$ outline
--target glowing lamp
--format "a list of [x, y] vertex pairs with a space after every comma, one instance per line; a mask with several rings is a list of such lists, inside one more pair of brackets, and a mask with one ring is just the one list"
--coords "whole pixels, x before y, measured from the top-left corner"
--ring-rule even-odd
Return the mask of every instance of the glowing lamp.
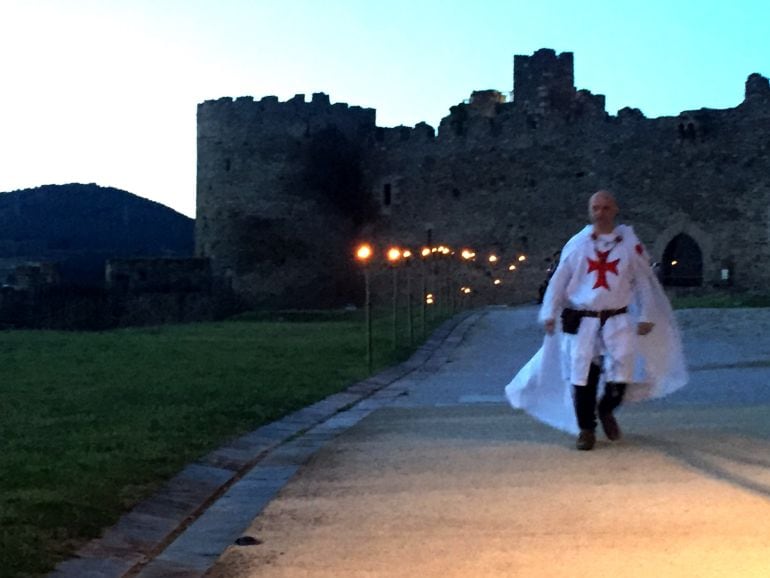
[[401, 258], [402, 254], [401, 250], [395, 247], [391, 247], [387, 252], [387, 258], [389, 262], [394, 263], [398, 261]]
[[356, 254], [356, 259], [364, 263], [366, 263], [371, 257], [373, 252], [371, 246], [368, 244], [363, 244], [358, 247]]

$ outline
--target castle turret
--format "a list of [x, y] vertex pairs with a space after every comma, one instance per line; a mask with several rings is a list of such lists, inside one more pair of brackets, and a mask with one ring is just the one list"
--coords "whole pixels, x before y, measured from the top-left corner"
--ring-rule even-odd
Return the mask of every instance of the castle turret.
[[531, 56], [525, 55], [514, 55], [514, 102], [518, 107], [536, 112], [544, 113], [550, 110], [566, 110], [575, 99], [573, 52], [563, 52], [557, 56], [553, 49], [540, 49]]
[[765, 104], [766, 103], [770, 103], [770, 82], [767, 77], [765, 77], [757, 73], [752, 73], [747, 79], [745, 85], [745, 101], [753, 103], [756, 102]]
[[344, 278], [352, 277], [340, 255], [348, 254], [356, 226], [367, 218], [366, 196], [362, 190], [360, 159], [362, 147], [371, 139], [375, 128], [375, 111], [342, 103], [330, 104], [328, 96], [318, 93], [308, 103], [301, 94], [283, 103], [271, 96], [255, 102], [252, 98], [225, 98], [200, 104], [198, 108], [198, 151], [196, 249], [198, 256], [211, 258], [214, 274], [229, 282], [234, 291], [252, 304], [272, 304], [284, 306], [300, 306], [310, 303], [330, 303], [336, 298], [344, 299]]

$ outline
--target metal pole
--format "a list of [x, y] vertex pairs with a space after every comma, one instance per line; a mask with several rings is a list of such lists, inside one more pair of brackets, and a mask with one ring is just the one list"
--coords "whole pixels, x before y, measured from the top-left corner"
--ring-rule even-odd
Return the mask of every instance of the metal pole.
[[445, 284], [446, 300], [446, 307], [445, 309], [447, 316], [451, 315], [452, 309], [452, 295], [450, 283], [450, 257], [445, 257], [446, 261], [445, 268], [445, 276], [444, 280]]
[[367, 266], [364, 266], [365, 290], [365, 312], [366, 334], [366, 353], [368, 374], [371, 375], [373, 368], [372, 334], [372, 309], [369, 270]]
[[421, 332], [423, 341], [426, 337], [426, 266], [425, 259], [423, 259], [422, 264], [421, 294]]
[[452, 295], [450, 279], [451, 274], [450, 269], [451, 262], [449, 257], [445, 257], [444, 278], [444, 283], [445, 301], [444, 310], [446, 315], [449, 316], [452, 314]]
[[410, 346], [414, 344], [414, 328], [412, 312], [412, 291], [411, 286], [412, 276], [411, 272], [408, 268], [406, 273], [407, 277], [407, 312], [408, 324], [409, 338]]
[[429, 291], [433, 297], [433, 302], [428, 310], [432, 320], [434, 320], [441, 305], [441, 285], [439, 277], [439, 269], [438, 271], [439, 263], [437, 257], [431, 257], [432, 261], [430, 274], [431, 272], [429, 287]]
[[397, 268], [394, 264], [392, 267], [393, 289], [392, 316], [392, 327], [393, 349], [397, 349], [397, 331], [398, 333], [397, 316], [398, 289], [397, 280]]

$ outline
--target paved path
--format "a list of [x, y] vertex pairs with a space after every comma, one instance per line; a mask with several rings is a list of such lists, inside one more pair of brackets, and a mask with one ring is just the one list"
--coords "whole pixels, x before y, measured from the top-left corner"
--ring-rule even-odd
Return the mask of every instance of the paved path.
[[138, 576], [285, 577], [548, 576], [770, 576], [770, 343], [765, 332], [770, 325], [770, 310], [679, 311], [691, 373], [691, 385], [666, 399], [624, 407], [619, 418], [627, 436], [619, 444], [600, 441], [593, 452], [576, 452], [573, 439], [508, 408], [502, 398], [502, 387], [537, 348], [541, 339], [533, 307], [485, 310], [463, 319], [404, 373], [352, 407], [268, 453], [165, 550], [131, 572]]

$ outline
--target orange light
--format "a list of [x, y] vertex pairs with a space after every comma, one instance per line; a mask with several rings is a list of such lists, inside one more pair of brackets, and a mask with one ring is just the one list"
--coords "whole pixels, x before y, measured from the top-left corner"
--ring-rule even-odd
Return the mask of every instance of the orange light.
[[434, 297], [432, 293], [428, 293], [425, 300], [426, 302], [426, 304], [431, 305], [434, 303]]
[[461, 253], [462, 258], [468, 260], [473, 259], [476, 255], [476, 253], [469, 249], [463, 249]]
[[402, 257], [405, 259], [412, 257], [412, 253], [411, 251], [407, 249], [402, 252]]
[[495, 284], [493, 285], [500, 285], [502, 283], [500, 279], [495, 279], [493, 283]]
[[516, 266], [515, 264], [511, 264], [508, 269], [510, 271], [515, 271], [517, 267]]
[[491, 254], [488, 258], [488, 259], [490, 263], [494, 263], [498, 261], [498, 257], [494, 254]]
[[525, 255], [521, 255], [518, 257], [518, 261], [521, 262], [522, 262], [526, 261], [527, 257]]
[[401, 250], [395, 247], [391, 247], [387, 252], [387, 260], [393, 263], [396, 262], [401, 258], [402, 254]]
[[358, 247], [356, 253], [356, 257], [359, 261], [366, 262], [371, 258], [372, 254], [372, 247], [368, 244], [363, 244]]
[[423, 247], [421, 251], [421, 255], [422, 257], [426, 257], [430, 255], [431, 253], [431, 249], [427, 247]]

